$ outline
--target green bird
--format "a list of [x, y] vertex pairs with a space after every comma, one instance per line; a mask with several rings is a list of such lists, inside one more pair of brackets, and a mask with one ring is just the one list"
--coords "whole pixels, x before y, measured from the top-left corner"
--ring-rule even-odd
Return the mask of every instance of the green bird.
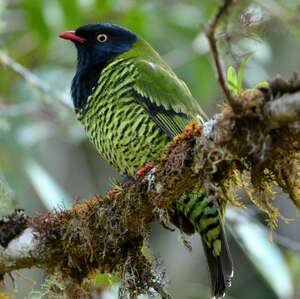
[[[89, 138], [103, 158], [125, 175], [132, 176], [148, 162], [155, 162], [161, 157], [162, 149], [176, 136], [181, 134], [186, 125], [193, 119], [204, 119], [205, 115], [186, 85], [163, 60], [157, 52], [143, 39], [129, 30], [110, 23], [90, 24], [80, 27], [75, 31], [62, 32], [59, 37], [72, 41], [75, 45], [78, 53], [77, 70], [72, 82], [71, 90], [75, 111]], [[210, 272], [212, 296], [218, 298], [223, 296], [226, 288], [230, 286], [233, 273], [232, 261], [228, 248], [223, 228], [223, 213], [225, 206], [220, 204], [196, 185], [194, 189], [179, 195], [175, 209], [201, 237]]]

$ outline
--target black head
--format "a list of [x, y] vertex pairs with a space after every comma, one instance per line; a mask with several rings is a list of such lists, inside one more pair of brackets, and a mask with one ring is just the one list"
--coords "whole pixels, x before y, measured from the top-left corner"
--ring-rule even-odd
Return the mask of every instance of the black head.
[[71, 40], [76, 46], [78, 54], [77, 71], [72, 83], [72, 95], [74, 104], [76, 110], [81, 110], [85, 107], [88, 97], [91, 93], [92, 89], [100, 78], [101, 70], [107, 66], [109, 62], [119, 55], [131, 49], [137, 38], [135, 34], [126, 29], [116, 25], [108, 23], [98, 23], [94, 24], [90, 24], [79, 27], [76, 31], [69, 31], [61, 33], [60, 37], [64, 39]]

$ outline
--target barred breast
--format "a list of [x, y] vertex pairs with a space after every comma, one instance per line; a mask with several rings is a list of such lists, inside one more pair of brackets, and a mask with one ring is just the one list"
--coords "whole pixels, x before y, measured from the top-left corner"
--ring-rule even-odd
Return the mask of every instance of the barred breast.
[[100, 79], [89, 98], [85, 112], [80, 118], [90, 139], [104, 159], [125, 174], [132, 175], [138, 168], [142, 167], [148, 162], [155, 162], [161, 154], [161, 148], [165, 146], [169, 141], [168, 136], [153, 122], [148, 114], [142, 106], [137, 102], [133, 96], [133, 85], [138, 75], [139, 75], [131, 59], [121, 59], [113, 62], [106, 67], [101, 73]]

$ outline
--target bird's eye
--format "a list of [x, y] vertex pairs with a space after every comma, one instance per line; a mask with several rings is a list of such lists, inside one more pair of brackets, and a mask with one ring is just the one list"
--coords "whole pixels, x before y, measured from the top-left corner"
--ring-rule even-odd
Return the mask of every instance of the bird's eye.
[[105, 34], [100, 34], [97, 36], [97, 40], [101, 43], [103, 43], [107, 41], [108, 40], [108, 36]]

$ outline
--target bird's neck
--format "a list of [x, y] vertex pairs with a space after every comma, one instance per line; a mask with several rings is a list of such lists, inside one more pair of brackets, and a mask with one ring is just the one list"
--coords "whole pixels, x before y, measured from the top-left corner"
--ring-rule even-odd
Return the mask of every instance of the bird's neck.
[[77, 72], [73, 78], [71, 91], [73, 100], [74, 107], [76, 112], [83, 112], [87, 104], [87, 100], [90, 95], [91, 95], [93, 87], [96, 86], [97, 83], [100, 78], [100, 75], [102, 70], [105, 66], [104, 67], [100, 65], [95, 65], [94, 67], [90, 67], [86, 69]]
[[97, 83], [100, 79], [101, 73], [104, 68], [108, 65], [108, 61], [100, 61], [96, 62], [91, 59], [86, 55], [79, 55], [78, 57], [77, 70], [72, 82], [71, 92], [73, 100], [74, 107], [76, 112], [80, 114], [84, 113], [87, 103], [88, 98], [92, 93], [93, 88], [97, 85]]

